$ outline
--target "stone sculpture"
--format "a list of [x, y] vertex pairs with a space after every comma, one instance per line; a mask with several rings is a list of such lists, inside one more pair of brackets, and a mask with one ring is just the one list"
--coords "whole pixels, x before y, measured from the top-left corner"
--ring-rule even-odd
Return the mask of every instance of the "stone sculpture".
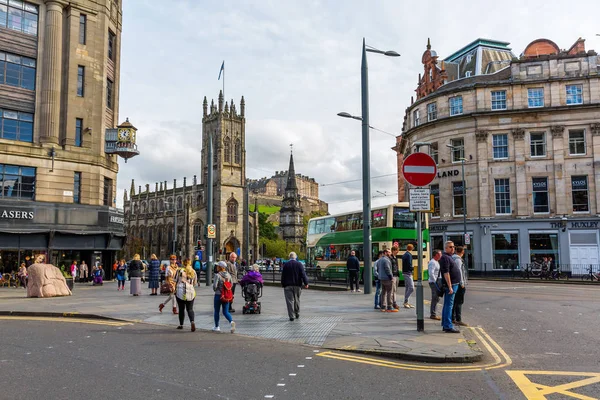
[[28, 269], [28, 274], [27, 297], [46, 297], [69, 296], [72, 294], [67, 285], [64, 277], [60, 269], [50, 264], [44, 263], [45, 257], [42, 255], [38, 255], [35, 260], [35, 264], [32, 264]]

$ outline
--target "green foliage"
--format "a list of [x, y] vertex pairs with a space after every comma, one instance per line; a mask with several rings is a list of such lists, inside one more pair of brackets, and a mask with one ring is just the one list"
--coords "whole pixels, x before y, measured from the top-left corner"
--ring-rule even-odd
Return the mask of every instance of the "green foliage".
[[282, 239], [277, 238], [272, 240], [261, 237], [259, 241], [262, 250], [264, 248], [263, 256], [269, 258], [275, 257], [280, 258], [287, 258], [290, 252], [293, 251], [297, 253], [299, 259], [304, 259], [306, 254], [302, 250], [300, 245], [296, 244], [291, 244], [286, 242]]
[[62, 274], [65, 279], [71, 279], [72, 277], [70, 273], [71, 272], [66, 271], [64, 265], [61, 265], [60, 269]]
[[267, 221], [268, 217], [267, 213], [259, 212], [259, 235], [261, 239], [264, 238], [270, 240], [274, 240], [278, 238], [278, 236], [275, 227], [272, 223]]
[[[260, 205], [259, 203], [258, 208], [259, 213], [264, 213], [268, 216], [279, 212], [281, 207], [280, 206], [272, 205]], [[255, 212], [254, 209], [254, 204], [250, 204], [249, 207], [249, 211], [251, 212]]]

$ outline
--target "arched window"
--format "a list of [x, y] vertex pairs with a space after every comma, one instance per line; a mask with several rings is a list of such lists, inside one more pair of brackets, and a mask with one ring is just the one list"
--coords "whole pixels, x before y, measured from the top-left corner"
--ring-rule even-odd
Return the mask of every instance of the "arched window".
[[238, 137], [235, 142], [235, 150], [234, 148], [235, 156], [235, 161], [233, 161], [237, 164], [241, 164], [241, 141]]
[[146, 212], [146, 210], [147, 206], [145, 202], [144, 201], [141, 205], [141, 214], [145, 214]]
[[195, 221], [193, 227], [193, 241], [195, 242], [198, 240], [202, 240], [203, 238], [202, 222], [198, 221]]
[[202, 204], [202, 197], [199, 193], [199, 195], [197, 195], [196, 201], [196, 205], [199, 206]]
[[158, 212], [162, 212], [163, 210], [164, 203], [162, 199], [161, 198], [158, 202], [157, 212], [158, 210]]
[[154, 213], [155, 211], [155, 204], [154, 200], [151, 200], [149, 204], [149, 211], [150, 213]]
[[227, 163], [231, 163], [231, 146], [230, 139], [229, 137], [225, 137], [223, 146], [224, 148], [224, 162]]
[[232, 199], [227, 202], [227, 222], [230, 222], [237, 223], [237, 216], [238, 202], [234, 199]]
[[183, 199], [182, 197], [178, 197], [177, 200], [177, 210], [183, 210]]

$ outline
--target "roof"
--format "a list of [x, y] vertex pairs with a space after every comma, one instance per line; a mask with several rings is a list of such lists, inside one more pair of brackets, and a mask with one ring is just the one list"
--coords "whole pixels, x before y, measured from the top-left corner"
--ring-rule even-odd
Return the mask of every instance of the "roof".
[[492, 74], [486, 74], [478, 75], [466, 78], [458, 79], [450, 82], [444, 85], [439, 88], [431, 94], [439, 95], [445, 92], [450, 91], [457, 88], [461, 88], [471, 86], [478, 84], [493, 83], [505, 81], [507, 82], [510, 81], [511, 75], [511, 68], [508, 66]]
[[444, 59], [444, 61], [451, 62], [455, 60], [466, 53], [472, 50], [478, 46], [482, 46], [494, 48], [502, 50], [511, 51], [511, 49], [507, 46], [511, 43], [506, 42], [488, 39], [479, 38], [465, 46]]

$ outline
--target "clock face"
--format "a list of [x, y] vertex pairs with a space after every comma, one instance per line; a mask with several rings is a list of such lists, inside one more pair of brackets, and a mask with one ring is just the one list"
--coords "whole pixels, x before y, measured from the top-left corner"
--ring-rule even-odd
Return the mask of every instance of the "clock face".
[[118, 132], [118, 136], [119, 140], [127, 140], [129, 137], [129, 131], [126, 129], [120, 129]]

